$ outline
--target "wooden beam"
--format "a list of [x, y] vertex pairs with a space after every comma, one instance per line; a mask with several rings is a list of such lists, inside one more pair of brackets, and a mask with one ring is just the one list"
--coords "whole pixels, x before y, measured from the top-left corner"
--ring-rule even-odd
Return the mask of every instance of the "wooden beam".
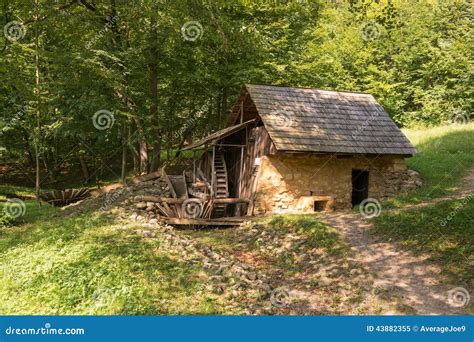
[[[171, 194], [173, 198], [177, 198], [177, 195], [173, 185], [166, 172], [164, 168], [163, 169], [163, 178], [166, 182], [169, 188]], [[177, 216], [179, 217], [183, 216], [181, 214], [181, 207], [179, 206], [174, 206], [174, 211], [175, 211]], [[171, 207], [170, 209], [172, 210]]]
[[137, 184], [146, 181], [158, 178], [162, 176], [162, 170], [158, 170], [158, 171], [153, 172], [142, 176], [136, 177], [131, 180], [132, 184]]
[[170, 180], [165, 170], [163, 170], [163, 177], [169, 188], [171, 194], [173, 198], [177, 198], [177, 195], [171, 181]]
[[216, 180], [214, 179], [216, 178], [214, 165], [215, 161], [215, 156], [216, 150], [215, 146], [213, 146], [212, 153], [211, 172], [211, 198], [213, 198], [215, 197], [214, 193], [215, 183]]
[[179, 218], [165, 217], [160, 220], [169, 224], [180, 225], [193, 225], [216, 226], [236, 226], [246, 221], [243, 219], [234, 219], [230, 220], [229, 218], [211, 219], [195, 218], [196, 219], [188, 218]]
[[[187, 199], [183, 198], [170, 198], [154, 196], [136, 196], [134, 201], [145, 202], [155, 202], [171, 204], [182, 204]], [[224, 204], [245, 203], [249, 203], [250, 201], [249, 199], [243, 198], [224, 198], [220, 199], [215, 199], [213, 202], [217, 204]], [[205, 202], [207, 201], [202, 201]]]
[[185, 199], [183, 198], [170, 198], [154, 196], [136, 196], [134, 201], [143, 202], [157, 202], [171, 204], [180, 204], [184, 203]]

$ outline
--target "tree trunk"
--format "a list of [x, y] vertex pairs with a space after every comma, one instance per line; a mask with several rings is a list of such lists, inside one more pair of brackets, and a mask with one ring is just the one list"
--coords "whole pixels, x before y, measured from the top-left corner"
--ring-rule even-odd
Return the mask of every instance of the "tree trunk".
[[39, 68], [40, 64], [39, 57], [39, 31], [38, 27], [39, 23], [39, 0], [35, 0], [35, 84], [36, 88], [35, 91], [37, 98], [36, 121], [36, 128], [37, 132], [35, 139], [36, 177], [35, 184], [35, 190], [36, 198], [38, 202], [40, 201], [39, 197], [40, 191], [40, 139], [41, 135], [40, 108], [40, 93], [39, 89], [40, 83], [40, 73]]
[[140, 174], [146, 173], [148, 169], [148, 154], [147, 145], [146, 141], [142, 140], [141, 140], [139, 144], [140, 158]]
[[132, 155], [133, 155], [134, 173], [135, 175], [139, 175], [140, 173], [140, 159], [139, 157], [138, 146], [133, 146], [131, 147]]
[[127, 120], [125, 119], [123, 124], [122, 133], [122, 152], [121, 173], [121, 181], [124, 185], [126, 184], [125, 180], [126, 174], [127, 151], [127, 147], [128, 137], [127, 132], [128, 134], [127, 124]]
[[[227, 110], [228, 94], [228, 90], [227, 86], [223, 86], [225, 87], [222, 90], [222, 97], [221, 112], [224, 119], [225, 120], [227, 119]], [[223, 123], [222, 120], [221, 122], [220, 120], [218, 129], [220, 129], [222, 127]], [[225, 126], [225, 121], [224, 123]]]
[[149, 110], [151, 121], [153, 125], [153, 135], [152, 144], [153, 148], [150, 169], [150, 173], [158, 170], [160, 165], [161, 145], [161, 133], [160, 124], [158, 116], [158, 69], [157, 56], [158, 52], [157, 45], [156, 19], [152, 15], [151, 22], [151, 28], [149, 46], [149, 92], [151, 103]]
[[84, 183], [88, 183], [90, 179], [90, 173], [86, 162], [84, 157], [81, 155], [80, 157], [79, 155], [79, 160], [81, 167], [83, 175], [84, 181]]
[[34, 165], [34, 161], [33, 154], [31, 150], [30, 142], [29, 141], [30, 137], [26, 130], [25, 130], [23, 135], [25, 147], [25, 150], [27, 154], [28, 158], [28, 162], [30, 166], [32, 166]]

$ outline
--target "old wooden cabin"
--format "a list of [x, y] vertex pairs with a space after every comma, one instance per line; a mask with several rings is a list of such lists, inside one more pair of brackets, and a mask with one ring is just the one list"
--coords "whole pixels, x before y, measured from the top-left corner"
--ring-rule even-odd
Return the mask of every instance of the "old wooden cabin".
[[212, 218], [249, 215], [261, 215], [279, 213], [307, 213], [316, 211], [346, 209], [359, 204], [365, 199], [370, 198], [379, 200], [392, 196], [405, 189], [417, 186], [416, 173], [407, 169], [404, 159], [415, 153], [416, 150], [371, 94], [248, 84], [242, 87], [239, 97], [228, 119], [228, 127], [213, 133], [183, 149], [198, 151], [189, 185], [190, 197], [201, 192], [208, 195], [196, 195], [197, 201], [210, 201], [210, 205], [199, 211], [199, 217]]

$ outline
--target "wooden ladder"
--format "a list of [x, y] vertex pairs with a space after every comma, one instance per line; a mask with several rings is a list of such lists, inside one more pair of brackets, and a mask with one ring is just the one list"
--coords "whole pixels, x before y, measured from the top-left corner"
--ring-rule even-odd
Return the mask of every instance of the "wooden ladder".
[[[215, 180], [214, 189], [215, 199], [221, 199], [228, 198], [229, 194], [228, 189], [228, 179], [227, 170], [223, 154], [221, 153], [216, 153], [213, 162], [214, 166]], [[219, 204], [214, 204], [213, 217], [223, 217], [226, 211], [227, 204], [221, 203]]]

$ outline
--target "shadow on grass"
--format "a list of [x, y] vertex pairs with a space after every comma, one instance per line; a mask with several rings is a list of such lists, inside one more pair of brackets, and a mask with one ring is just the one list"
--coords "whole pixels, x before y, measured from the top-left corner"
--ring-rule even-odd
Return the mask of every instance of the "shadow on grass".
[[202, 268], [197, 264], [190, 264], [160, 248], [159, 240], [145, 238], [135, 234], [134, 229], [140, 229], [139, 225], [125, 229], [112, 220], [94, 216], [83, 215], [75, 218], [56, 218], [40, 223], [28, 223], [19, 227], [8, 229], [0, 239], [0, 253], [2, 257], [0, 264], [0, 303], [0, 312], [4, 314], [20, 313], [25, 314], [209, 314], [221, 313], [221, 306], [215, 298], [210, 298], [204, 290], [206, 283], [200, 274]]
[[268, 223], [276, 230], [284, 230], [288, 232], [296, 231], [309, 237], [306, 243], [309, 248], [324, 248], [331, 253], [336, 253], [341, 251], [344, 247], [339, 233], [328, 225], [320, 221], [317, 216], [313, 215], [279, 215], [273, 216]]
[[63, 213], [57, 208], [46, 205], [39, 206], [35, 201], [25, 201], [26, 208], [24, 216], [17, 218], [13, 226], [5, 228], [0, 228], [0, 252], [5, 252], [9, 249], [24, 243], [29, 244], [33, 244], [40, 241], [55, 241], [60, 240], [67, 241], [77, 238], [86, 229], [112, 223], [110, 218], [86, 215], [82, 215], [77, 217], [65, 217]]
[[474, 209], [474, 202], [473, 197], [462, 200], [450, 201], [423, 208], [418, 208], [414, 210], [404, 210], [397, 212], [388, 212], [374, 219], [374, 227], [373, 232], [391, 239], [416, 252], [429, 254], [432, 260], [440, 265], [448, 281], [460, 285], [469, 285], [474, 279], [474, 267], [473, 263], [474, 253], [474, 223], [472, 216]]

